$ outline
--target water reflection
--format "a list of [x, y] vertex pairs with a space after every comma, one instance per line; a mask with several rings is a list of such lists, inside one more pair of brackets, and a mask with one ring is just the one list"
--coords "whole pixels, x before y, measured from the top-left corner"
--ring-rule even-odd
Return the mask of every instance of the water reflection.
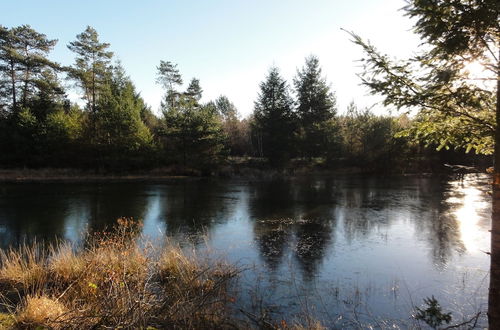
[[0, 247], [4, 248], [33, 238], [42, 239], [65, 238], [77, 242], [85, 230], [99, 230], [112, 224], [119, 217], [131, 217], [144, 220], [143, 234], [154, 239], [163, 238], [167, 235], [187, 238], [189, 242], [202, 246], [206, 236], [211, 245], [225, 251], [234, 262], [254, 263], [273, 277], [285, 276], [294, 268], [305, 285], [317, 281], [361, 281], [365, 278], [372, 282], [380, 283], [397, 278], [436, 290], [445, 282], [455, 278], [461, 270], [471, 267], [478, 269], [488, 268], [488, 258], [482, 251], [489, 250], [490, 205], [488, 177], [484, 175], [469, 175], [462, 181], [433, 177], [390, 177], [384, 178], [353, 176], [327, 177], [308, 177], [269, 181], [181, 180], [166, 184], [0, 184]]
[[458, 226], [457, 230], [463, 245], [464, 250], [472, 252], [486, 248], [480, 245], [484, 232], [480, 229], [486, 226], [485, 219], [489, 218], [490, 212], [491, 202], [488, 194], [489, 188], [486, 182], [479, 177], [470, 176], [458, 182], [453, 182], [449, 183], [451, 188], [448, 196], [445, 202], [449, 205], [451, 215], [456, 219]]
[[249, 196], [249, 217], [255, 219], [253, 233], [263, 259], [271, 271], [276, 271], [283, 262], [287, 255], [291, 253], [301, 269], [303, 278], [309, 280], [316, 275], [318, 266], [322, 261], [326, 248], [331, 243], [331, 235], [335, 227], [335, 222], [333, 210], [336, 203], [337, 192], [334, 180], [330, 178], [322, 179], [301, 178], [293, 180], [283, 180], [271, 182], [262, 182], [254, 186]]

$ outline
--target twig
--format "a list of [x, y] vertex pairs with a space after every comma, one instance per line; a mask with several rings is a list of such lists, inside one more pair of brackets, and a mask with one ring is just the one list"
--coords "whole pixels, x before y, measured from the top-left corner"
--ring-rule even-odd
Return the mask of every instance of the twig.
[[471, 329], [475, 327], [480, 316], [481, 312], [479, 312], [474, 316], [470, 319], [470, 320], [462, 322], [462, 323], [450, 326], [441, 329], [444, 330], [449, 329], [458, 328], [465, 325], [471, 323], [473, 320], [474, 322], [474, 323], [471, 327]]

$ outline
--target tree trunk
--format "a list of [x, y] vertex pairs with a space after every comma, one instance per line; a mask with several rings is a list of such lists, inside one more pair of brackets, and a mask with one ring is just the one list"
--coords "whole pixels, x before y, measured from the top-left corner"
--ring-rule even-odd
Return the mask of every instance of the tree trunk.
[[29, 61], [29, 55], [27, 46], [25, 46], [25, 54], [26, 66], [24, 79], [24, 83], [22, 99], [22, 106], [25, 107], [27, 106], [28, 83], [30, 74]]
[[95, 70], [93, 67], [92, 74], [92, 112], [96, 113], [96, 94], [95, 77]]
[[488, 311], [489, 329], [500, 329], [500, 124], [500, 71], [497, 77], [497, 89], [496, 112], [496, 123], [494, 169], [492, 205], [492, 218], [491, 241], [490, 281]]
[[15, 77], [14, 63], [12, 59], [10, 62], [11, 77], [12, 101], [13, 110], [16, 111], [17, 107], [16, 94], [16, 87], [15, 82], [16, 84]]

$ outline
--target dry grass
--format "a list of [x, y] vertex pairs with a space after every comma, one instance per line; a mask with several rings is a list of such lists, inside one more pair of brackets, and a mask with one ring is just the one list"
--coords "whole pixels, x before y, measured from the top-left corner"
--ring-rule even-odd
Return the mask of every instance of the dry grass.
[[[180, 329], [229, 329], [255, 327], [255, 325], [235, 316], [233, 281], [239, 271], [236, 267], [210, 258], [200, 258], [194, 252], [187, 254], [177, 245], [169, 243], [158, 251], [152, 248], [140, 248], [137, 243], [141, 225], [128, 219], [119, 219], [118, 224], [111, 232], [102, 232], [88, 238], [84, 248], [77, 251], [69, 244], [65, 243], [43, 249], [40, 244], [25, 245], [18, 249], [0, 252], [0, 302], [8, 308], [8, 313], [0, 314], [0, 329], [23, 328], [72, 329], [116, 328], [135, 329], [159, 328]], [[284, 323], [266, 323], [265, 327], [271, 329], [306, 329], [298, 325], [289, 326]], [[322, 329], [321, 324], [311, 323], [307, 328]]]
[[52, 329], [57, 329], [62, 328], [68, 315], [68, 310], [60, 301], [43, 296], [38, 297], [28, 296], [22, 309], [16, 314], [16, 322], [18, 326], [29, 328], [44, 327], [48, 327]]
[[221, 264], [210, 265], [195, 258], [186, 256], [179, 247], [171, 244], [154, 253], [137, 245], [136, 240], [140, 224], [121, 218], [117, 227], [110, 233], [104, 232], [88, 238], [85, 249], [76, 252], [68, 243], [50, 247], [47, 253], [37, 244], [0, 253], [0, 284], [3, 300], [8, 302], [14, 328], [32, 328], [37, 326], [49, 328], [75, 328], [84, 329], [109, 327], [136, 328], [227, 328], [231, 322], [227, 306], [227, 291], [230, 280], [236, 275], [237, 269]]
[[43, 262], [45, 256], [42, 249], [36, 243], [32, 245], [23, 245], [17, 250], [11, 249], [7, 251], [0, 250], [0, 258], [2, 267], [0, 269], [0, 288], [5, 287], [9, 287], [24, 291], [28, 289], [37, 290], [44, 286], [44, 284], [47, 280], [47, 269], [44, 267]]

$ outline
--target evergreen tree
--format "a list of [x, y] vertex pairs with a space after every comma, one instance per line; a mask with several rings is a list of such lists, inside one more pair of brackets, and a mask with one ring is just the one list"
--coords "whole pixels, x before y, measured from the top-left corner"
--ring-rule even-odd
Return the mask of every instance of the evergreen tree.
[[74, 66], [69, 71], [71, 77], [76, 80], [79, 86], [84, 92], [84, 98], [87, 103], [87, 108], [93, 113], [97, 113], [97, 104], [106, 85], [109, 78], [111, 68], [110, 63], [113, 53], [107, 50], [111, 44], [99, 42], [98, 32], [93, 28], [88, 25], [85, 31], [77, 35], [77, 40], [69, 43], [68, 48], [77, 55]]
[[331, 122], [334, 118], [336, 113], [336, 100], [334, 95], [327, 84], [325, 78], [321, 76], [321, 69], [319, 65], [319, 59], [314, 56], [309, 56], [306, 60], [305, 66], [300, 70], [298, 70], [294, 83], [298, 103], [297, 112], [300, 121], [301, 131], [301, 150], [304, 155], [311, 157], [323, 156], [328, 148], [329, 134], [334, 132], [329, 129], [333, 126]]
[[171, 63], [170, 61], [166, 61], [166, 62], [162, 60], [157, 68], [157, 77], [156, 82], [164, 88], [166, 93], [161, 105], [162, 109], [166, 110], [167, 108], [171, 108], [175, 107], [176, 102], [181, 94], [176, 90], [176, 87], [180, 87], [183, 83], [181, 74], [180, 74], [176, 64]]
[[7, 107], [15, 111], [22, 107], [27, 107], [31, 99], [35, 94], [43, 89], [43, 92], [50, 93], [56, 90], [61, 92], [60, 84], [50, 84], [55, 79], [49, 80], [45, 78], [51, 75], [55, 75], [59, 65], [46, 58], [57, 42], [57, 40], [50, 40], [45, 35], [34, 30], [28, 25], [23, 25], [9, 29], [0, 26], [0, 106]]
[[214, 105], [216, 108], [220, 116], [224, 118], [224, 120], [228, 120], [237, 119], [238, 115], [238, 112], [236, 107], [226, 96], [222, 95], [215, 100]]
[[148, 128], [142, 121], [141, 114], [144, 106], [144, 102], [140, 96], [135, 90], [135, 88], [129, 77], [127, 77], [123, 68], [119, 62], [113, 69], [112, 76], [108, 88], [104, 89], [98, 104], [100, 110], [96, 115], [96, 121], [95, 140], [96, 146], [113, 164], [115, 168], [121, 163], [125, 163], [133, 157], [139, 155], [140, 151], [144, 151], [152, 144], [152, 135]]
[[261, 82], [259, 95], [254, 107], [255, 127], [259, 149], [261, 156], [267, 157], [273, 166], [281, 166], [288, 161], [292, 154], [293, 148], [293, 140], [296, 127], [296, 121], [295, 114], [293, 110], [293, 104], [286, 81], [281, 77], [279, 71], [276, 67], [271, 67], [265, 81]]
[[195, 78], [193, 78], [190, 82], [185, 93], [187, 97], [191, 98], [197, 102], [201, 100], [203, 90], [201, 88], [199, 80]]
[[1, 121], [0, 152], [2, 156], [2, 163], [21, 163], [27, 166], [39, 166], [47, 164], [58, 145], [51, 145], [47, 139], [48, 117], [52, 114], [63, 110], [67, 101], [57, 75], [60, 69], [58, 65], [48, 59], [48, 55], [57, 42], [34, 30], [28, 24], [9, 29], [0, 26], [0, 107], [2, 111]]
[[224, 146], [225, 136], [222, 127], [222, 123], [215, 108], [210, 104], [206, 105], [202, 105], [198, 102], [202, 96], [202, 90], [197, 79], [193, 79], [188, 88], [184, 93], [172, 92], [175, 85], [179, 85], [182, 81], [181, 75], [176, 71], [175, 66], [169, 65], [163, 67], [168, 69], [163, 76], [168, 95], [175, 95], [175, 102], [163, 106], [163, 111], [165, 122], [165, 126], [163, 134], [165, 138], [164, 143], [167, 153], [174, 162], [181, 164], [185, 167], [191, 167], [200, 169], [204, 171], [208, 171], [220, 163], [224, 158], [226, 154]]

